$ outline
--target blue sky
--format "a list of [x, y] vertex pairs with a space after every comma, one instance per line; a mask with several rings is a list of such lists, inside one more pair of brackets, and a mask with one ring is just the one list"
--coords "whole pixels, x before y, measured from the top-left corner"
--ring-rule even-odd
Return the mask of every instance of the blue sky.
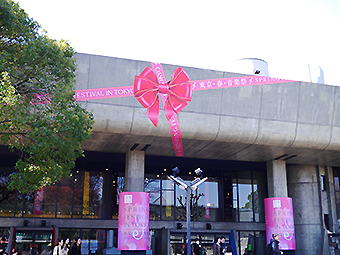
[[68, 39], [77, 52], [124, 58], [219, 70], [233, 71], [234, 61], [241, 58], [260, 58], [268, 63], [270, 77], [317, 82], [321, 67], [324, 74], [325, 84], [340, 85], [340, 0], [257, 0], [193, 1], [129, 0], [122, 1], [110, 0], [89, 1], [85, 0], [18, 0], [20, 6], [32, 17], [41, 24], [52, 39]]

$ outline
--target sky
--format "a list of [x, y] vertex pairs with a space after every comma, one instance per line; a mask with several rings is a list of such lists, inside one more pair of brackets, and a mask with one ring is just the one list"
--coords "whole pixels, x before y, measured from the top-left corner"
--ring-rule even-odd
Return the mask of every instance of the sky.
[[318, 78], [322, 73], [325, 84], [340, 86], [340, 0], [239, 0], [209, 1], [173, 0], [169, 1], [159, 0], [57, 0], [19, 0], [19, 5], [46, 30], [50, 39], [67, 39], [77, 52], [146, 61], [216, 70], [237, 72], [236, 68], [241, 58], [260, 58], [268, 63], [269, 76], [279, 78], [318, 83]]

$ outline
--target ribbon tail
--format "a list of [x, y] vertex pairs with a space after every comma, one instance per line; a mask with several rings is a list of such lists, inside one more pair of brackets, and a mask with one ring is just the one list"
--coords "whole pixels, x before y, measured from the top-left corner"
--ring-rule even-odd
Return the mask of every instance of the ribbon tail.
[[176, 115], [176, 113], [169, 102], [169, 98], [168, 101], [167, 99], [164, 105], [164, 109], [165, 115], [168, 121], [175, 115]]
[[159, 98], [157, 97], [154, 104], [150, 107], [147, 110], [147, 115], [150, 120], [154, 125], [156, 127], [157, 127], [159, 118], [160, 106]]

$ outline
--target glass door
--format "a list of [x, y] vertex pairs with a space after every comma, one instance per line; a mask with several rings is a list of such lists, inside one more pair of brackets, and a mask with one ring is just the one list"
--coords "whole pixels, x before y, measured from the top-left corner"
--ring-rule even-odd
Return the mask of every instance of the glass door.
[[[213, 255], [213, 246], [216, 238], [223, 237], [221, 236], [225, 237], [225, 243], [221, 245], [223, 246], [221, 247], [226, 248], [229, 244], [230, 240], [229, 239], [230, 233], [222, 233], [224, 234], [216, 233], [195, 233], [195, 232], [191, 234], [191, 239], [192, 247], [195, 242], [197, 242], [201, 249], [202, 255]], [[186, 242], [186, 233], [171, 233], [170, 238], [170, 255], [179, 255], [183, 254], [185, 248]]]
[[170, 255], [182, 255], [184, 251], [185, 245], [185, 237], [186, 235], [182, 233], [172, 233], [170, 236]]
[[19, 254], [24, 255], [47, 255], [50, 250], [51, 252], [52, 248], [52, 231], [37, 231], [31, 230], [33, 231], [17, 231], [16, 234], [16, 238], [14, 246], [19, 252]]

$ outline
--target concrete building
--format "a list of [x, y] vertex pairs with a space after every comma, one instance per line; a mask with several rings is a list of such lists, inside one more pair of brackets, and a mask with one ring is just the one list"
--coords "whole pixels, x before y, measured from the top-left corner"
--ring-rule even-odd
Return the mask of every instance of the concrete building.
[[[153, 254], [180, 254], [185, 239], [186, 225], [183, 203], [185, 194], [167, 178], [173, 168], [177, 166], [183, 179], [188, 181], [194, 179], [194, 170], [199, 166], [210, 179], [194, 193], [194, 203], [192, 219], [192, 239], [199, 238], [209, 255], [214, 238], [224, 235], [229, 243], [234, 230], [238, 254], [264, 254], [266, 241], [265, 234], [264, 199], [268, 197], [291, 197], [293, 201], [296, 248], [295, 254], [319, 255], [328, 253], [327, 229], [337, 233], [340, 208], [339, 200], [340, 152], [340, 87], [309, 83], [288, 81], [276, 84], [194, 91], [191, 102], [177, 115], [180, 125], [185, 156], [180, 158], [175, 156], [168, 123], [161, 106], [158, 128], [154, 127], [146, 115], [146, 111], [134, 97], [110, 98], [80, 101], [83, 107], [93, 111], [96, 121], [92, 138], [83, 144], [86, 157], [78, 160], [72, 176], [44, 189], [43, 201], [41, 214], [33, 214], [35, 194], [22, 195], [3, 188], [17, 158], [4, 147], [0, 147], [0, 184], [4, 191], [0, 196], [0, 233], [8, 235], [10, 243], [22, 249], [24, 255], [35, 249], [41, 252], [55, 236], [81, 237], [85, 244], [81, 254], [100, 253], [107, 248], [117, 245], [117, 221], [118, 215], [117, 194], [123, 191], [144, 191], [150, 193], [150, 244]], [[82, 54], [77, 54], [78, 70], [77, 90], [98, 88], [132, 86], [136, 75], [142, 72], [149, 62]], [[245, 76], [240, 74], [184, 67], [191, 80], [217, 79]], [[165, 76], [169, 79], [177, 66], [163, 65]]]

